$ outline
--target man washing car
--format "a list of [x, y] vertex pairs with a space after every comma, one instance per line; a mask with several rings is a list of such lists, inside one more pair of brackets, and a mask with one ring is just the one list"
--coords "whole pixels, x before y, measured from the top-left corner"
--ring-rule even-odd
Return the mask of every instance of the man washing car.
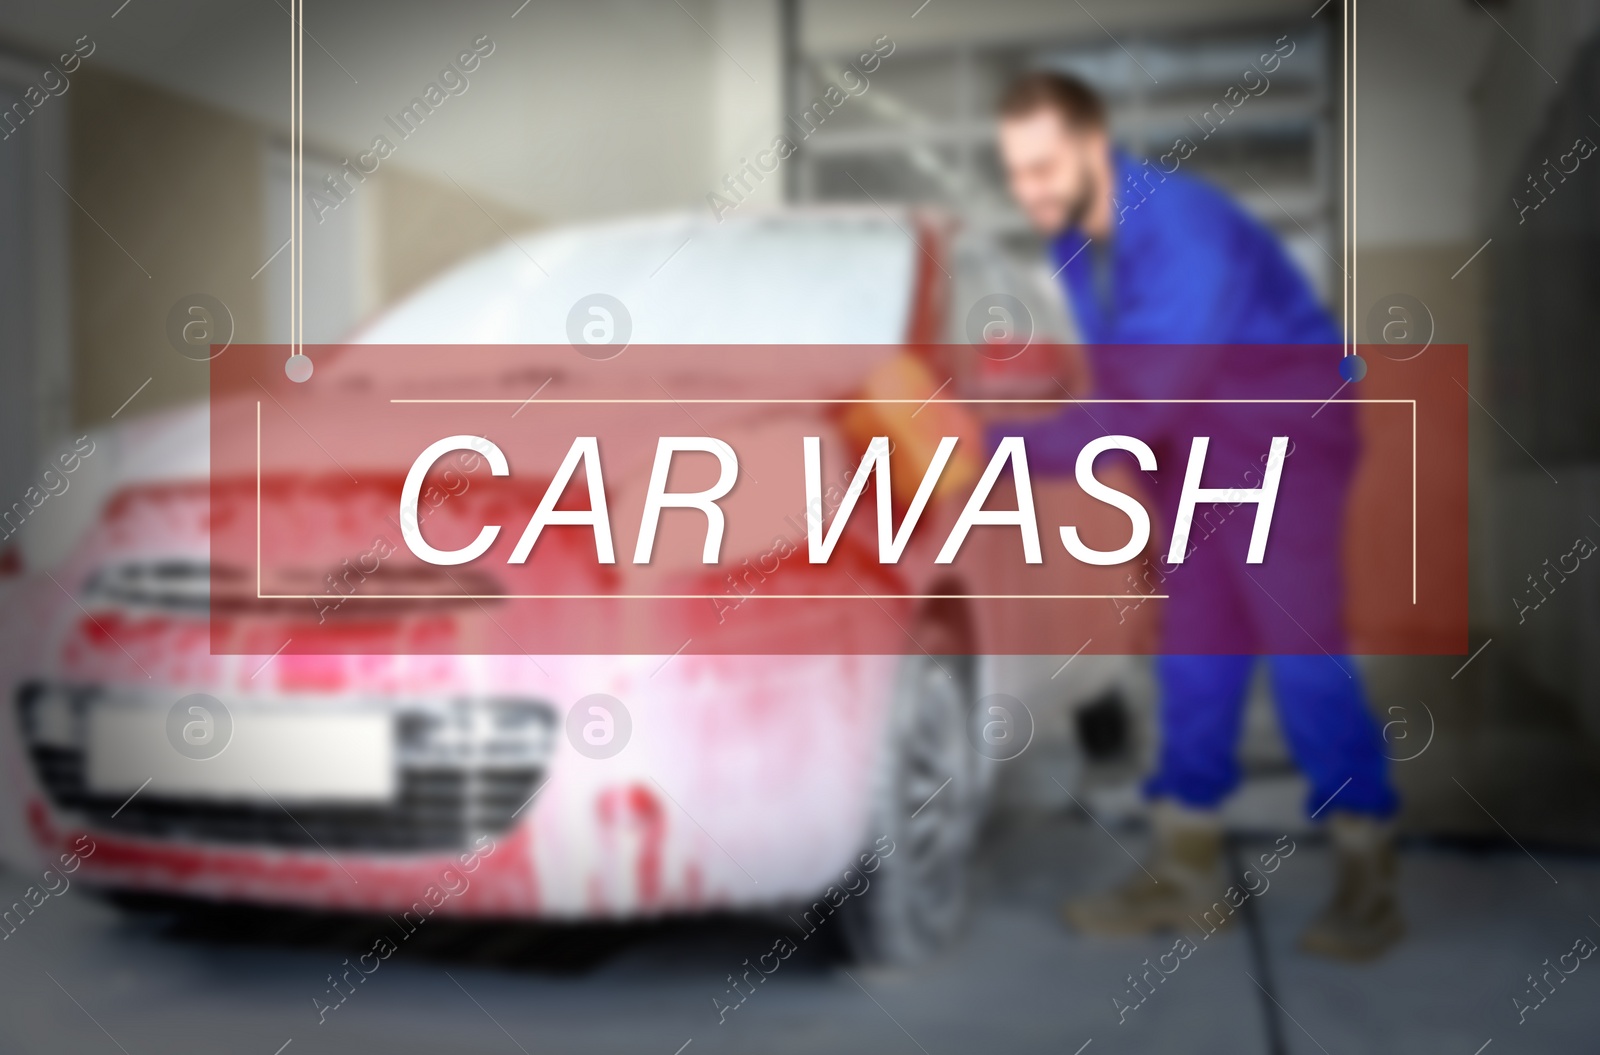
[[[1307, 809], [1328, 824], [1340, 867], [1334, 898], [1301, 938], [1308, 951], [1350, 959], [1374, 957], [1400, 938], [1403, 928], [1395, 891], [1395, 857], [1388, 824], [1398, 805], [1355, 666], [1343, 653], [1341, 523], [1357, 448], [1350, 406], [1333, 403], [1312, 422], [1307, 407], [1261, 408], [1261, 417], [1295, 433], [1295, 448], [1278, 503], [1298, 516], [1299, 539], [1271, 553], [1272, 571], [1243, 564], [1251, 514], [1233, 514], [1164, 580], [1160, 760], [1145, 789], [1152, 801], [1156, 848], [1149, 866], [1109, 893], [1067, 902], [1067, 921], [1088, 931], [1133, 933], [1184, 926], [1217, 902], [1226, 888], [1217, 807], [1238, 784], [1237, 741], [1255, 656], [1221, 653], [1272, 650], [1261, 643], [1282, 640], [1289, 586], [1302, 601], [1291, 619], [1318, 647], [1267, 659], [1282, 730], [1311, 787]], [[1139, 163], [1111, 145], [1103, 104], [1091, 90], [1074, 78], [1038, 71], [1019, 78], [1000, 100], [999, 148], [1012, 194], [1032, 225], [1049, 238], [1054, 262], [1090, 351], [1092, 397], [1129, 401], [1174, 395], [1281, 398], [1286, 382], [1331, 393], [1340, 383], [1325, 356], [1285, 355], [1285, 346], [1340, 344], [1340, 332], [1270, 232], [1213, 188], [1177, 173], [1177, 164]], [[1149, 402], [1070, 407], [1045, 422], [990, 424], [990, 439], [1022, 435], [1034, 471], [1071, 474], [1082, 444], [1107, 432], [1165, 437], [1180, 456], [1163, 458], [1154, 498], [1171, 523], [1190, 436], [1212, 435], [1212, 455], [1242, 462], [1252, 448], [1236, 404]]]

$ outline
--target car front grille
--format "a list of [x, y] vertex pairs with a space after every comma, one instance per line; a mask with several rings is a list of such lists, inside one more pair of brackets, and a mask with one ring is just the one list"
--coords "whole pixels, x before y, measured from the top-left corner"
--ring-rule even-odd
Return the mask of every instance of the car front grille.
[[210, 568], [206, 562], [175, 558], [163, 560], [128, 561], [102, 568], [91, 575], [85, 586], [86, 595], [96, 601], [135, 611], [147, 609], [204, 617], [208, 609], [208, 591]]
[[[90, 828], [118, 834], [196, 844], [391, 852], [446, 851], [469, 846], [479, 835], [505, 833], [516, 821], [546, 775], [555, 718], [549, 706], [539, 701], [498, 699], [395, 706], [397, 774], [395, 796], [383, 804], [257, 802], [141, 794], [109, 796], [90, 788], [82, 728], [93, 690], [54, 691], [34, 683], [18, 693], [18, 715], [36, 777], [56, 808], [78, 815]], [[52, 718], [50, 736], [42, 735], [41, 711], [46, 700], [68, 709], [68, 719]]]
[[[344, 567], [286, 567], [274, 569], [267, 593], [289, 595], [265, 600], [258, 595], [258, 584], [248, 568], [176, 557], [163, 559], [138, 559], [110, 563], [94, 571], [84, 583], [85, 600], [135, 614], [154, 612], [205, 619], [209, 614], [316, 616], [316, 622], [390, 618], [410, 613], [462, 607], [474, 603], [462, 594], [492, 596], [505, 592], [498, 580], [480, 571], [386, 566], [367, 575]], [[363, 605], [344, 606], [342, 599], [360, 593], [397, 595], [390, 597], [369, 597]], [[302, 595], [317, 595], [326, 602], [315, 606]]]

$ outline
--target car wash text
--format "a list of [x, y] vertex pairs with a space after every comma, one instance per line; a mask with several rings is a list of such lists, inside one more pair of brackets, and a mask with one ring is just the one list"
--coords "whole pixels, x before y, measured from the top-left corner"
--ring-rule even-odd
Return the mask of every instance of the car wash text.
[[[820, 437], [803, 436], [809, 563], [826, 564], [870, 478], [876, 473], [878, 562], [890, 566], [899, 562], [957, 444], [957, 437], [943, 436], [897, 529], [892, 520], [888, 437], [872, 438], [829, 526], [824, 526]], [[632, 563], [649, 565], [663, 509], [698, 509], [708, 520], [701, 562], [718, 564], [726, 518], [718, 503], [732, 490], [739, 473], [738, 455], [726, 441], [705, 436], [671, 436], [658, 439]], [[592, 530], [599, 564], [617, 563], [597, 437], [581, 436], [574, 439], [506, 562], [525, 563], [546, 526], [585, 526]], [[1042, 564], [1043, 558], [1024, 441], [1018, 436], [1001, 439], [934, 561], [939, 565], [953, 562], [973, 526], [1009, 526], [1017, 529], [1026, 563]], [[1259, 488], [1206, 488], [1200, 486], [1210, 438], [1193, 437], [1166, 563], [1183, 563], [1196, 508], [1203, 503], [1255, 504], [1256, 515], [1246, 560], [1253, 565], [1263, 561], [1289, 440], [1283, 435], [1271, 439]], [[1072, 524], [1059, 527], [1060, 542], [1074, 560], [1109, 567], [1137, 558], [1147, 547], [1152, 529], [1149, 513], [1135, 497], [1107, 485], [1094, 475], [1095, 459], [1110, 450], [1132, 454], [1141, 470], [1152, 473], [1158, 464], [1150, 445], [1130, 435], [1106, 435], [1084, 445], [1075, 461], [1076, 482], [1087, 496], [1121, 511], [1131, 523], [1127, 541], [1113, 550], [1088, 547]], [[402, 490], [399, 512], [404, 543], [419, 559], [436, 566], [461, 565], [481, 557], [500, 535], [503, 525], [484, 525], [471, 543], [456, 549], [437, 549], [422, 536], [417, 503], [430, 468], [443, 456], [466, 449], [485, 457], [495, 477], [512, 475], [506, 454], [483, 436], [454, 435], [430, 444], [412, 463]], [[705, 490], [669, 493], [667, 483], [674, 457], [691, 452], [712, 455], [719, 464], [718, 480]], [[1009, 466], [1018, 500], [1014, 509], [986, 510], [990, 493]], [[556, 508], [580, 465], [586, 473], [588, 509]]]

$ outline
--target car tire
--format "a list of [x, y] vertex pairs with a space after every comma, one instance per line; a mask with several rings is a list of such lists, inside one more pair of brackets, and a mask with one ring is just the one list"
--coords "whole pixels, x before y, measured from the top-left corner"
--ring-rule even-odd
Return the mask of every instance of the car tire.
[[978, 755], [968, 734], [972, 724], [975, 662], [970, 656], [920, 654], [903, 658], [897, 672], [886, 746], [878, 772], [865, 863], [876, 853], [880, 864], [866, 877], [872, 886], [841, 906], [842, 932], [849, 955], [858, 962], [879, 965], [910, 965], [926, 959], [948, 945], [961, 931], [967, 917], [970, 850], [983, 818]]

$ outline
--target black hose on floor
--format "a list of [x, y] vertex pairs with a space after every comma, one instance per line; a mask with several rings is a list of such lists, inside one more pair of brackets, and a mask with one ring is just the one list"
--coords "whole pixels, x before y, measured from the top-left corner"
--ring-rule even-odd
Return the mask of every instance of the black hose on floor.
[[[1263, 928], [1255, 907], [1254, 898], [1245, 900], [1241, 909], [1255, 972], [1249, 974], [1260, 993], [1260, 999], [1269, 1055], [1289, 1055], [1282, 1028], [1281, 1007], [1274, 993], [1275, 988]], [[1242, 874], [1244, 867], [1240, 856], [1238, 839], [1230, 834], [1224, 841], [1231, 874]]]

